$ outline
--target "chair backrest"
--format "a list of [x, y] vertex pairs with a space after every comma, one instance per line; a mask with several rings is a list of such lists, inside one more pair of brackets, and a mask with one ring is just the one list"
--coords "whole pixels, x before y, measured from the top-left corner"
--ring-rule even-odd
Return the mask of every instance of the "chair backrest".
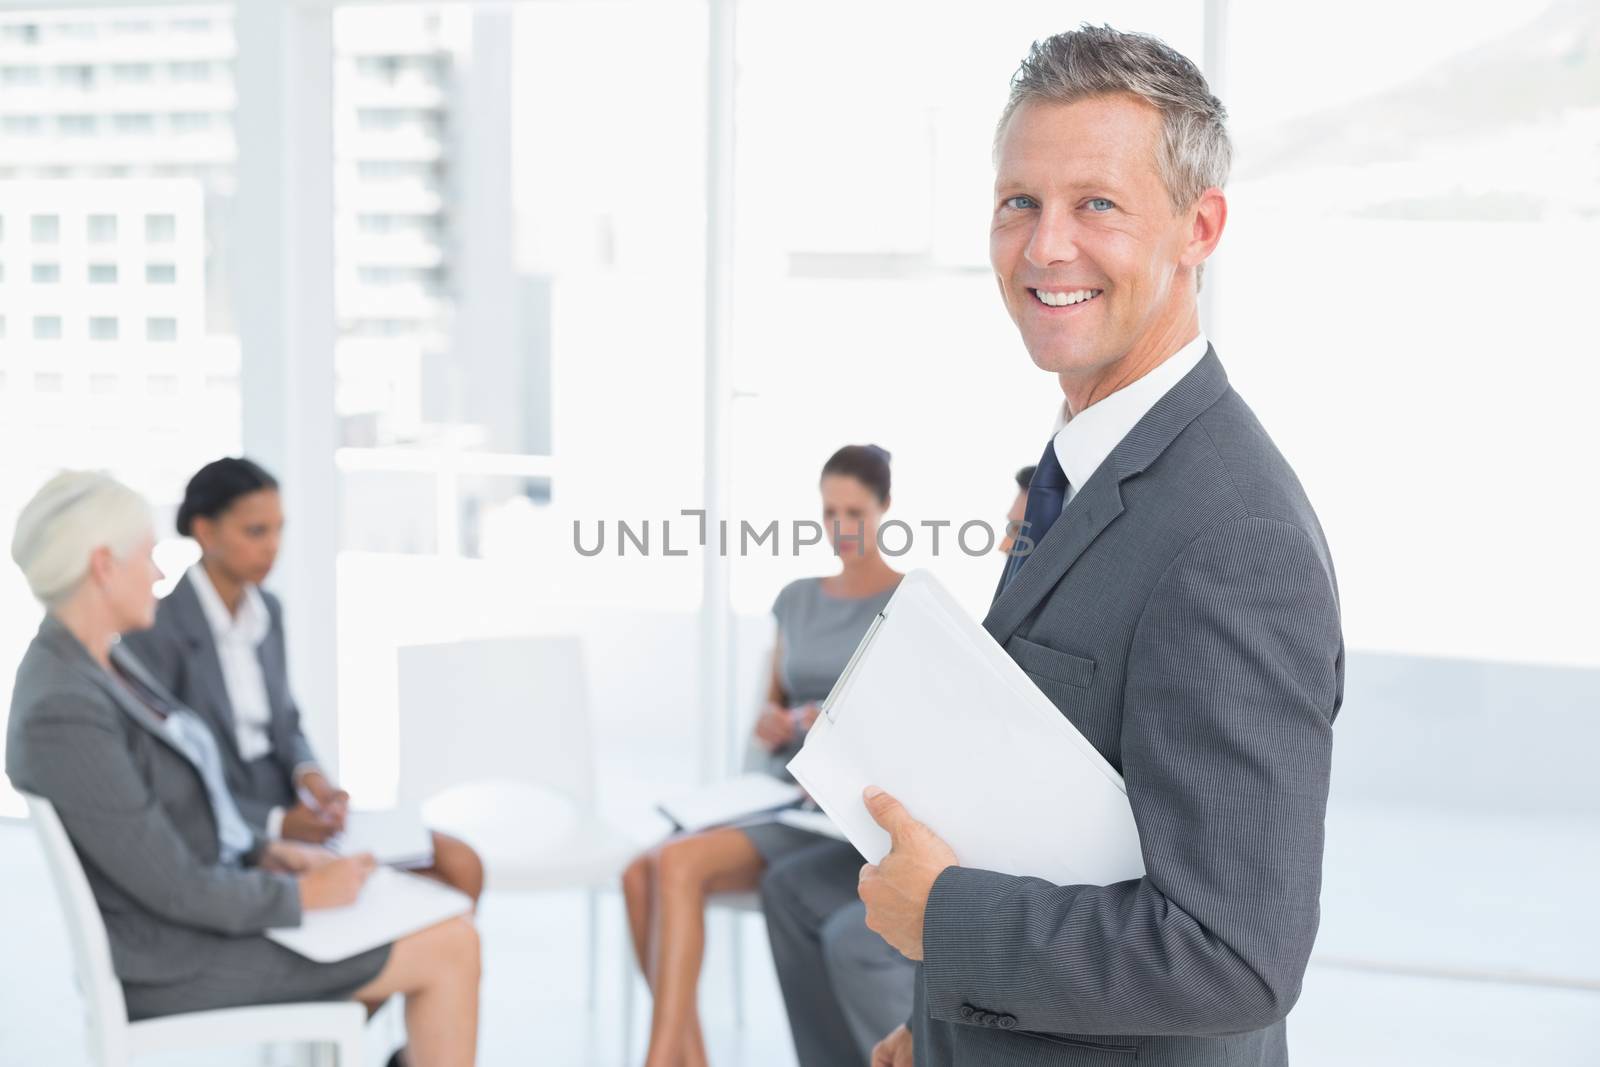
[[117, 1064], [127, 1057], [127, 1019], [122, 987], [114, 971], [106, 928], [79, 859], [51, 801], [23, 792], [32, 823], [40, 841], [53, 882], [64, 909], [64, 917], [72, 947], [75, 970], [87, 1013], [87, 1037], [94, 1063]]
[[505, 780], [542, 785], [566, 794], [586, 813], [595, 807], [595, 768], [583, 651], [578, 637], [542, 636], [403, 646], [398, 649], [399, 697], [399, 797], [402, 804], [416, 805], [450, 787], [474, 781]]

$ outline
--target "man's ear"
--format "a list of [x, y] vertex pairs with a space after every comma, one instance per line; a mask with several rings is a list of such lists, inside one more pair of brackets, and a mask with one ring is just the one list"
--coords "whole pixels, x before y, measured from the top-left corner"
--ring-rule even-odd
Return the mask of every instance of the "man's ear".
[[1189, 235], [1179, 261], [1185, 266], [1197, 267], [1213, 254], [1220, 240], [1226, 224], [1228, 210], [1225, 195], [1219, 187], [1212, 186], [1204, 191], [1189, 211]]

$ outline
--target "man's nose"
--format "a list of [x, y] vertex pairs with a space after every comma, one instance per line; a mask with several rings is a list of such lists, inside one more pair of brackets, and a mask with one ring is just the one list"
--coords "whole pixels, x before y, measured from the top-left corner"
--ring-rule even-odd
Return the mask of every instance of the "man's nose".
[[1039, 213], [1032, 235], [1025, 251], [1025, 255], [1031, 265], [1037, 268], [1044, 269], [1056, 264], [1070, 262], [1077, 257], [1076, 226], [1069, 209], [1063, 208], [1045, 207]]

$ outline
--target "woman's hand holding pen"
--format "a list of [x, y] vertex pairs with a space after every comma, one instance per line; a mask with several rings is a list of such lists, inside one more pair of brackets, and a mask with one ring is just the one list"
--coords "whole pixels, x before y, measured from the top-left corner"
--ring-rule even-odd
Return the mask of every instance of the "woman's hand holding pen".
[[298, 884], [302, 910], [312, 910], [345, 906], [355, 902], [362, 888], [376, 866], [375, 858], [368, 852], [353, 856], [336, 858], [298, 876]]
[[333, 786], [321, 771], [310, 771], [302, 776], [298, 784], [299, 802], [285, 812], [281, 832], [283, 837], [321, 845], [344, 830], [348, 812], [349, 794]]
[[795, 734], [795, 722], [788, 709], [774, 702], [766, 705], [755, 726], [755, 736], [758, 742], [770, 752], [778, 752], [793, 741]]
[[313, 807], [319, 810], [324, 819], [332, 824], [336, 832], [341, 832], [344, 828], [349, 806], [349, 793], [333, 785], [321, 771], [310, 771], [301, 776], [300, 787], [314, 802]]

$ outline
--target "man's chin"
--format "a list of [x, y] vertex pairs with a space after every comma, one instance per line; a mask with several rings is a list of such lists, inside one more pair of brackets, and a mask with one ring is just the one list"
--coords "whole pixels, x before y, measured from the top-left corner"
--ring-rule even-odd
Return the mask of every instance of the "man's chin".
[[1030, 356], [1038, 369], [1057, 375], [1078, 376], [1100, 370], [1110, 361], [1101, 354], [1098, 346], [1087, 343], [1066, 345], [1058, 339], [1052, 339], [1051, 343], [1029, 347]]

